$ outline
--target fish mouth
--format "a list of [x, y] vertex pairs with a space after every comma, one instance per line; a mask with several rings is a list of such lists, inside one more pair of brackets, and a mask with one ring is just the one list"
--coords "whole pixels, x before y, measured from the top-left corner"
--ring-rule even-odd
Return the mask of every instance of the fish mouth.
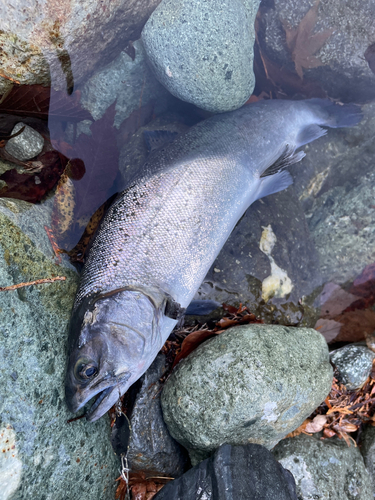
[[119, 386], [115, 385], [107, 388], [99, 393], [95, 401], [85, 415], [86, 419], [91, 422], [95, 421], [103, 415], [115, 404], [121, 394], [117, 393], [113, 391]]

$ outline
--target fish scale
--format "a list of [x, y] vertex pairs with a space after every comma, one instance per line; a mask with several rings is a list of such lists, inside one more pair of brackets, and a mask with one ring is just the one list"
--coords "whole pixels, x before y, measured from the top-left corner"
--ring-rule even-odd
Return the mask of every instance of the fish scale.
[[87, 415], [88, 420], [94, 421], [104, 414], [148, 368], [192, 298], [240, 217], [255, 200], [286, 188], [293, 182], [285, 167], [303, 159], [304, 153], [295, 149], [324, 135], [326, 131], [322, 127], [345, 127], [355, 125], [361, 118], [360, 108], [354, 105], [337, 105], [328, 100], [312, 99], [305, 101], [263, 101], [232, 112], [214, 116], [198, 124], [167, 146], [150, 155], [138, 176], [110, 207], [97, 232], [84, 267], [71, 318], [69, 337], [68, 365], [65, 389], [68, 407], [75, 413], [94, 396], [98, 396]]

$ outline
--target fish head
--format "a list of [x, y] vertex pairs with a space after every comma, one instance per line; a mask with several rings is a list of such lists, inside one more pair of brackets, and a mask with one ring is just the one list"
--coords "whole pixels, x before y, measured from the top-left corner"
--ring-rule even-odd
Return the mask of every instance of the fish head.
[[95, 421], [108, 411], [128, 389], [147, 369], [162, 346], [160, 327], [160, 316], [165, 305], [161, 299], [156, 301], [152, 295], [136, 290], [120, 290], [99, 297], [94, 300], [85, 300], [73, 312], [70, 326], [68, 364], [66, 376], [65, 391], [67, 406], [74, 413], [80, 410], [88, 401], [97, 396], [96, 400], [86, 415], [88, 421]]

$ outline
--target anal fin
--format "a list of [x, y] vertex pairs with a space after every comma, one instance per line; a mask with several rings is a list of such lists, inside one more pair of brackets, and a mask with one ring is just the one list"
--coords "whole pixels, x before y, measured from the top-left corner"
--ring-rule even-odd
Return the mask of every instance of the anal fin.
[[290, 186], [293, 182], [293, 178], [288, 171], [284, 170], [285, 171], [280, 171], [275, 174], [267, 176], [263, 178], [260, 186], [257, 193], [256, 200], [283, 190]]

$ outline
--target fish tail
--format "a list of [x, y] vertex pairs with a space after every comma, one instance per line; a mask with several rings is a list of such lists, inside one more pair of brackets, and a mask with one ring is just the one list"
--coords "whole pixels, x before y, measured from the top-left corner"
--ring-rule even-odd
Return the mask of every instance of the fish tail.
[[353, 104], [345, 104], [334, 102], [328, 99], [313, 98], [306, 101], [306, 102], [313, 107], [314, 112], [319, 120], [318, 124], [332, 128], [351, 127], [356, 125], [363, 119], [363, 114], [360, 106]]

